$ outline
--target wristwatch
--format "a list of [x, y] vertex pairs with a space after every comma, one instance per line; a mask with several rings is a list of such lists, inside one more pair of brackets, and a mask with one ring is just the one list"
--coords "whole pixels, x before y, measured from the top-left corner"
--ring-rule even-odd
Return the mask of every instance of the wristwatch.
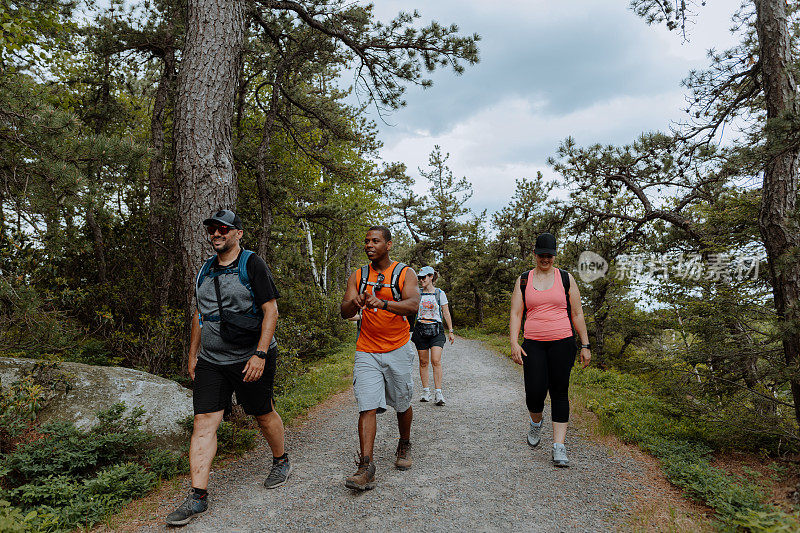
[[454, 333], [454, 331], [455, 330], [451, 329], [450, 328], [449, 333]]
[[581, 347], [582, 348], [590, 349], [590, 344], [586, 343], [588, 344], [582, 344]]
[[262, 359], [266, 359], [267, 355], [268, 355], [267, 352], [261, 351], [262, 350], [258, 350], [253, 354]]
[[388, 300], [383, 300], [383, 305], [382, 309], [385, 310], [387, 310], [388, 306]]

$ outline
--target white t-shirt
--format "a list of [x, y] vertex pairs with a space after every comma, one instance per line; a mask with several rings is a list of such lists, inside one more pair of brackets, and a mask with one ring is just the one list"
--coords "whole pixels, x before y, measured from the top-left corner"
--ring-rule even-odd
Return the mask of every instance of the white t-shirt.
[[[436, 300], [436, 296], [434, 292], [429, 293], [422, 293], [418, 313], [418, 319], [440, 322], [442, 321], [440, 307]], [[442, 306], [448, 304], [448, 300], [444, 291], [440, 289], [434, 289], [439, 291], [439, 299]]]

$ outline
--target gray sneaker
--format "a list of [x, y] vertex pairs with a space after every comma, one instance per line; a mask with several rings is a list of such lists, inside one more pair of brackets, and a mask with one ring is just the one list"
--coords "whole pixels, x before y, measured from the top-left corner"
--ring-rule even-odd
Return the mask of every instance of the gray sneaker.
[[423, 390], [422, 394], [420, 398], [420, 402], [429, 402], [431, 399], [430, 389], [423, 389]]
[[554, 466], [564, 468], [569, 467], [569, 462], [564, 444], [558, 443], [553, 443], [552, 459]]
[[539, 445], [541, 440], [540, 436], [543, 425], [543, 423], [540, 423], [539, 426], [535, 426], [531, 422], [529, 431], [527, 435], [527, 442], [531, 447], [535, 447]]
[[292, 469], [291, 465], [288, 458], [279, 461], [273, 464], [269, 474], [264, 482], [264, 487], [268, 489], [273, 489], [284, 485], [287, 481]]
[[188, 524], [190, 520], [206, 511], [208, 507], [208, 500], [207, 496], [202, 498], [195, 497], [193, 490], [190, 490], [189, 495], [185, 501], [176, 509], [166, 517], [166, 524], [173, 526], [180, 526]]

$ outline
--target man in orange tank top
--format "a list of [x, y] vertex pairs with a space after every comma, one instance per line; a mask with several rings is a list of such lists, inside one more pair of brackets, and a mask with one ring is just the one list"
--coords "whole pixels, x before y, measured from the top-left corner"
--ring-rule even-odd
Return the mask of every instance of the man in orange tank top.
[[[373, 450], [376, 433], [377, 414], [385, 411], [389, 405], [396, 410], [400, 435], [395, 464], [398, 469], [405, 470], [411, 466], [410, 449], [410, 432], [413, 415], [411, 404], [413, 393], [413, 366], [415, 351], [410, 339], [410, 329], [407, 317], [416, 313], [420, 302], [416, 274], [411, 267], [404, 267], [398, 278], [400, 298], [395, 300], [390, 279], [395, 268], [402, 268], [388, 257], [392, 247], [390, 230], [383, 226], [373, 226], [368, 230], [365, 240], [365, 253], [370, 261], [367, 281], [362, 284], [362, 269], [356, 270], [350, 275], [340, 309], [342, 317], [348, 319], [362, 312], [354, 364], [354, 390], [359, 410], [358, 428], [360, 445], [360, 458], [357, 472], [345, 480], [346, 487], [364, 491], [374, 487], [375, 466], [373, 460]], [[364, 286], [364, 291], [359, 293], [360, 284]]]

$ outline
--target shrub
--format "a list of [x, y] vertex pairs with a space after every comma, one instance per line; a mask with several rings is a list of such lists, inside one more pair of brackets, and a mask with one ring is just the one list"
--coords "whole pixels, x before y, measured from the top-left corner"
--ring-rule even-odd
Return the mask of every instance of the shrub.
[[[711, 465], [709, 459], [713, 447], [707, 438], [709, 428], [650, 392], [646, 383], [637, 377], [617, 372], [589, 368], [572, 374], [572, 381], [581, 386], [587, 407], [598, 415], [601, 427], [618, 435], [625, 440], [638, 445], [658, 458], [670, 481], [715, 510], [726, 524], [749, 528], [753, 531], [765, 531], [784, 523], [793, 523], [788, 515], [769, 509], [762, 503], [763, 495], [754, 484], [739, 476], [731, 475]], [[795, 531], [799, 523], [794, 522]]]
[[0, 526], [0, 530], [41, 531], [69, 530], [93, 525], [126, 503], [152, 489], [160, 478], [171, 477], [186, 467], [184, 458], [162, 450], [146, 451], [146, 445], [151, 438], [140, 430], [142, 412], [139, 408], [126, 415], [124, 404], [118, 404], [98, 413], [99, 423], [85, 432], [68, 423], [53, 423], [40, 428], [41, 438], [19, 446], [0, 460], [0, 474], [4, 488], [0, 496]]
[[161, 480], [170, 479], [175, 476], [184, 473], [188, 471], [188, 459], [185, 455], [162, 449], [155, 449], [146, 454], [145, 460], [148, 465], [149, 470]]
[[87, 432], [80, 431], [74, 425], [64, 422], [49, 423], [41, 428], [42, 438], [19, 446], [15, 452], [4, 459], [1, 464], [7, 471], [5, 478], [14, 484], [19, 485], [50, 476], [66, 476], [75, 478], [89, 473], [97, 469], [131, 457], [140, 456], [143, 452], [143, 445], [147, 443], [150, 437], [139, 428], [142, 410], [136, 410], [124, 417], [125, 404], [117, 404], [106, 410], [98, 413], [99, 423]]
[[32, 425], [36, 418], [36, 414], [40, 410], [45, 393], [44, 388], [35, 382], [32, 376], [25, 376], [20, 381], [16, 382], [8, 389], [0, 389], [0, 453], [8, 453], [12, 449], [15, 440], [27, 429]]

